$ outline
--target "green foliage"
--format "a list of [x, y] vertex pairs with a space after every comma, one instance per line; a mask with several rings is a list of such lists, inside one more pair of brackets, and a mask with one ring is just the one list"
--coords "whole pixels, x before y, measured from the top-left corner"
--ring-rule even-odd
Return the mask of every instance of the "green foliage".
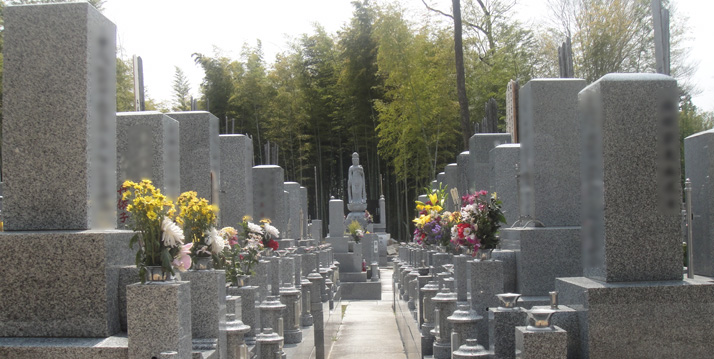
[[191, 110], [190, 85], [184, 73], [178, 66], [175, 66], [175, 70], [174, 81], [172, 86], [173, 96], [174, 97], [172, 111], [187, 111]]

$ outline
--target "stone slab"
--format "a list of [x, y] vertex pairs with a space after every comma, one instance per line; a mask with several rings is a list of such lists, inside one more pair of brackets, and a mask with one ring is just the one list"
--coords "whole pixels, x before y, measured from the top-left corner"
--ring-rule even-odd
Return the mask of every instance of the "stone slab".
[[[457, 207], [454, 203], [451, 193], [451, 189], [458, 189], [458, 167], [457, 163], [453, 163], [446, 165], [444, 170], [446, 182], [445, 185], [448, 186], [447, 191], [449, 194], [447, 199], [445, 203], [446, 210], [450, 211], [454, 211]], [[460, 203], [460, 198], [463, 194], [459, 192], [458, 194], [457, 203], [461, 204]]]
[[[707, 358], [714, 350], [714, 332], [710, 330], [714, 324], [714, 285], [708, 277], [697, 276], [692, 280], [645, 282], [615, 283], [603, 282], [584, 277], [566, 278], [559, 278], [556, 283], [560, 303], [578, 310], [581, 332], [581, 358], [611, 358], [616, 357], [639, 358]], [[657, 343], [661, 343], [662, 338], [667, 338], [667, 345], [656, 346], [657, 350], [652, 350]]]
[[177, 282], [169, 284], [132, 284], [127, 287], [127, 315], [129, 343], [128, 358], [133, 359], [139, 359], [157, 357], [162, 351], [177, 351], [177, 359], [187, 359], [192, 358], [192, 316], [185, 314], [191, 311], [191, 302], [193, 294], [190, 283], [186, 282]]
[[253, 213], [256, 221], [267, 218], [274, 222], [273, 225], [277, 225], [279, 213], [283, 211], [279, 208], [283, 204], [284, 188], [284, 171], [281, 167], [274, 165], [261, 165], [253, 167], [252, 176], [253, 174]]
[[692, 224], [693, 246], [693, 267], [695, 274], [713, 277], [714, 273], [714, 183], [712, 179], [714, 175], [714, 130], [708, 130], [690, 136], [684, 139], [685, 163], [685, 177], [692, 181], [692, 206], [693, 220]]
[[219, 119], [210, 113], [204, 111], [168, 112], [168, 116], [178, 121], [180, 129], [180, 180], [181, 192], [196, 191], [198, 196], [207, 199], [211, 204], [220, 205], [219, 197], [221, 180], [220, 175], [221, 166], [220, 161], [219, 124]]
[[381, 300], [381, 282], [342, 282], [340, 289], [342, 293], [342, 299], [347, 300]]
[[340, 275], [340, 281], [343, 282], [366, 282], [367, 280], [367, 272], [343, 272], [341, 271], [339, 275]]
[[[488, 308], [498, 306], [499, 302], [496, 294], [504, 293], [503, 288], [503, 262], [494, 260], [488, 261], [472, 261], [471, 266], [471, 308], [486, 319], [488, 316]], [[479, 344], [487, 348], [490, 346], [488, 328], [489, 330], [488, 321], [484, 319], [478, 322], [478, 338]]]
[[534, 331], [528, 330], [526, 326], [516, 327], [515, 333], [517, 358], [526, 359], [563, 359], [567, 358], [567, 333], [561, 328], [554, 326], [554, 331]]
[[253, 217], [253, 177], [252, 173], [253, 161], [253, 142], [250, 137], [238, 134], [223, 134], [218, 136], [221, 158], [220, 168], [221, 176], [221, 196], [223, 200], [221, 206], [221, 217], [222, 225], [237, 227], [245, 215]]
[[300, 184], [296, 182], [284, 182], [284, 188], [288, 193], [288, 216], [286, 217], [287, 221], [287, 233], [285, 234], [285, 238], [292, 238], [299, 239], [301, 236], [301, 195]]
[[113, 230], [106, 231], [0, 232], [1, 267], [0, 288], [0, 337], [108, 337], [120, 331], [118, 283], [120, 267], [133, 264], [135, 254], [127, 246], [134, 232]]
[[360, 254], [352, 253], [334, 253], [334, 257], [340, 264], [340, 273], [358, 272], [362, 272], [362, 257]]
[[517, 262], [518, 293], [527, 296], [547, 296], [549, 291], [554, 290], [556, 277], [572, 277], [582, 275], [581, 247], [580, 236], [581, 232], [580, 227], [547, 227], [545, 228], [515, 228], [511, 230], [520, 232], [520, 251], [516, 252]]
[[331, 199], [329, 202], [329, 207], [328, 228], [330, 237], [343, 237], [346, 229], [344, 223], [345, 218], [344, 209], [344, 201], [337, 199]]
[[517, 292], [517, 255], [515, 251], [511, 250], [497, 250], [492, 251], [492, 258], [499, 261], [503, 262], [503, 272], [504, 288], [504, 292], [508, 293], [512, 293]]
[[144, 179], [150, 179], [155, 187], [170, 199], [174, 200], [180, 195], [179, 140], [179, 125], [177, 121], [159, 112], [153, 111], [144, 111], [142, 112], [122, 112], [116, 114], [117, 148], [117, 166], [116, 170], [117, 182], [117, 200], [120, 205], [118, 206], [117, 227], [123, 229], [127, 228], [129, 214], [123, 207], [120, 188], [126, 179], [138, 182]]
[[348, 253], [348, 237], [327, 237], [326, 239], [325, 237], [325, 242], [332, 245], [333, 251], [336, 253]]
[[496, 308], [489, 309], [489, 336], [491, 339], [491, 346], [497, 358], [502, 359], [515, 359], [516, 346], [515, 333], [515, 327], [527, 325], [527, 312], [520, 308], [513, 310], [503, 310]]
[[225, 271], [221, 270], [200, 270], [198, 271], [190, 270], [181, 274], [182, 279], [190, 283], [191, 293], [191, 302], [190, 307], [192, 335], [193, 339], [218, 339], [218, 347], [221, 357], [225, 357], [227, 352], [227, 335], [225, 330], [226, 324], [226, 296]]
[[103, 338], [0, 338], [0, 358], [27, 359], [128, 359], [128, 339], [125, 333], [119, 335]]
[[502, 209], [507, 223], [502, 225], [506, 228], [513, 224], [519, 218], [518, 195], [518, 171], [520, 151], [520, 144], [504, 144], [495, 147], [489, 153], [490, 178], [489, 183], [490, 187], [485, 189], [497, 193], [498, 197], [502, 202]]
[[512, 142], [510, 133], [479, 133], [473, 135], [469, 140], [469, 149], [471, 170], [473, 174], [474, 184], [474, 190], [489, 190], [490, 186], [490, 173], [489, 152], [494, 148], [500, 145]]
[[677, 82], [670, 77], [658, 74], [608, 74], [584, 89], [579, 95], [583, 143], [582, 183], [583, 203], [583, 259], [585, 276], [612, 282], [663, 280], [678, 280], [682, 278], [681, 223], [680, 151], [677, 118], [678, 91]]
[[469, 163], [470, 161], [470, 156], [469, 151], [465, 151], [460, 153], [457, 157], [458, 175], [458, 185], [457, 187], [461, 195], [473, 191], [472, 185], [474, 176]]
[[299, 216], [301, 223], [301, 233], [300, 238], [308, 238], [308, 221], [310, 216], [308, 210], [309, 210], [308, 205], [308, 191], [306, 187], [300, 186], [300, 212]]
[[521, 146], [519, 166], [520, 174], [520, 214], [540, 221], [547, 226], [579, 226], [581, 210], [580, 187], [580, 124], [578, 120], [578, 94], [587, 84], [583, 79], [534, 79], [525, 84], [519, 91], [519, 121], [518, 130]]
[[317, 219], [313, 219], [312, 221], [311, 219], [310, 232], [310, 237], [314, 240], [320, 242], [324, 239], [322, 235], [323, 231], [322, 225], [323, 226], [322, 220]]
[[116, 26], [87, 2], [28, 6], [9, 6], [4, 9], [3, 54], [3, 174], [3, 217], [5, 230], [77, 230], [114, 228], [116, 221], [116, 78]]

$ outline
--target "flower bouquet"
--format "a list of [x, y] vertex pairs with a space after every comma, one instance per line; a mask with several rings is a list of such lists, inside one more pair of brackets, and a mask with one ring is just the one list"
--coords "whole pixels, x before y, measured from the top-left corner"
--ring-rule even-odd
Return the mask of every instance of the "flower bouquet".
[[131, 250], [138, 242], [139, 246], [135, 260], [142, 283], [149, 279], [149, 281], [164, 281], [171, 275], [175, 274], [174, 269], [184, 271], [191, 266], [191, 259], [188, 254], [192, 247], [192, 243], [184, 244], [184, 234], [172, 219], [175, 215], [175, 208], [173, 203], [160, 193], [160, 190], [154, 187], [150, 180], [144, 180], [138, 183], [126, 180], [122, 185], [122, 201], [127, 201], [126, 211], [130, 214], [129, 228], [137, 232], [130, 240]]
[[206, 199], [198, 197], [196, 192], [192, 191], [181, 193], [177, 201], [179, 209], [179, 215], [176, 221], [182, 226], [185, 237], [193, 243], [191, 250], [191, 256], [194, 261], [194, 269], [208, 269], [209, 260], [211, 257], [216, 264], [220, 264], [220, 258], [225, 244], [223, 238], [215, 227], [218, 209], [215, 205], [210, 205]]
[[[252, 219], [248, 216], [244, 216], [239, 228], [240, 232], [230, 227], [226, 227], [222, 232], [231, 237], [227, 239], [228, 246], [225, 247], [224, 254], [227, 279], [233, 286], [238, 285], [239, 277], [252, 275], [254, 273], [253, 269], [260, 259], [260, 253], [264, 247], [262, 242], [263, 234], [263, 228], [249, 221]], [[233, 236], [233, 232], [223, 232], [227, 228], [235, 230], [235, 235]]]
[[271, 225], [270, 219], [265, 218], [260, 221], [260, 227], [262, 230], [262, 243], [264, 247], [272, 249], [274, 251], [278, 250], [279, 246], [278, 242], [275, 240], [279, 238], [280, 234], [279, 230], [275, 227]]
[[418, 244], [423, 246], [436, 245], [444, 247], [448, 247], [450, 242], [450, 231], [453, 221], [453, 213], [444, 210], [444, 203], [448, 196], [445, 188], [440, 188], [429, 192], [427, 202], [415, 201], [418, 217], [413, 220], [415, 224], [415, 230], [413, 234], [413, 241]]
[[465, 247], [475, 252], [480, 249], [491, 250], [495, 249], [500, 241], [497, 235], [502, 223], [507, 223], [501, 209], [501, 201], [499, 201], [495, 192], [489, 196], [488, 192], [484, 190], [462, 196], [462, 204], [457, 224], [452, 228], [451, 233], [452, 243], [457, 246]]
[[347, 229], [347, 234], [356, 242], [354, 243], [359, 243], [364, 237], [365, 231], [357, 220], [353, 220], [348, 226]]

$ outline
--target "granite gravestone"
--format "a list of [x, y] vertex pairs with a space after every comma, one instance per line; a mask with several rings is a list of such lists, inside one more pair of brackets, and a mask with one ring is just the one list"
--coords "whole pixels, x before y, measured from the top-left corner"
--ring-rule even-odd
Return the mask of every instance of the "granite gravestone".
[[497, 146], [511, 142], [511, 138], [510, 134], [498, 133], [480, 133], [472, 136], [469, 141], [470, 167], [472, 174], [473, 182], [472, 189], [476, 191], [485, 190], [489, 190], [490, 184], [490, 174], [489, 152]]
[[259, 165], [252, 168], [253, 186], [253, 211], [256, 221], [266, 218], [272, 220], [274, 227], [277, 222], [283, 205], [284, 189], [284, 172], [281, 167], [274, 165]]
[[692, 225], [693, 247], [693, 267], [695, 275], [714, 276], [714, 183], [714, 164], [713, 160], [714, 144], [714, 130], [707, 130], [688, 137], [684, 140], [686, 178], [690, 179], [692, 183], [692, 208], [693, 220]]
[[253, 142], [250, 137], [238, 134], [219, 135], [221, 158], [221, 196], [223, 200], [221, 207], [221, 220], [224, 226], [237, 226], [245, 215], [253, 217], [253, 176], [252, 172], [253, 162]]
[[[579, 96], [581, 125], [583, 129], [583, 173], [583, 256], [585, 277], [560, 278], [555, 281], [562, 303], [580, 309], [581, 345], [581, 358], [633, 357], [664, 358], [678, 357], [687, 358], [707, 357], [714, 349], [714, 333], [710, 329], [714, 323], [714, 285], [703, 278], [682, 279], [682, 257], [680, 223], [680, 209], [681, 193], [677, 115], [678, 89], [676, 81], [670, 77], [656, 74], [608, 74], [584, 89]], [[668, 337], [666, 346], [654, 348], [649, 344]]]
[[473, 171], [470, 170], [470, 156], [469, 151], [465, 151], [460, 153], [457, 157], [458, 176], [457, 187], [460, 195], [463, 195], [467, 193], [472, 191], [473, 175]]
[[[170, 199], [174, 200], [180, 195], [179, 158], [179, 125], [177, 121], [159, 112], [147, 111], [143, 112], [125, 112], [117, 114], [117, 187], [121, 187], [125, 180], [130, 180], [138, 182], [144, 179], [150, 179], [155, 187]], [[121, 190], [117, 192], [118, 204], [117, 228], [126, 228], [129, 216], [121, 199]]]
[[508, 227], [518, 220], [519, 215], [518, 204], [518, 171], [520, 144], [505, 144], [494, 147], [489, 153], [490, 171], [490, 186], [489, 191], [497, 193], [498, 198], [502, 201], [502, 210], [506, 219], [506, 223], [503, 227]]
[[206, 198], [211, 204], [220, 205], [219, 199], [220, 187], [220, 152], [218, 122], [218, 118], [208, 112], [201, 111], [167, 113], [167, 115], [179, 122], [180, 134], [180, 178], [181, 192], [195, 191], [199, 197]]
[[[134, 255], [127, 246], [132, 232], [95, 229], [115, 227], [116, 221], [116, 191], [115, 26], [88, 3], [69, 3], [45, 5], [9, 6], [4, 9], [4, 100], [3, 141], [4, 206], [5, 232], [0, 233], [0, 258], [3, 264], [3, 274], [0, 278], [0, 337], [107, 337], [120, 331], [118, 307], [118, 267], [132, 264]], [[3, 347], [10, 358], [16, 356], [13, 348]]]
[[300, 184], [296, 182], [284, 182], [284, 187], [288, 195], [287, 200], [288, 200], [287, 231], [283, 238], [298, 239], [300, 238], [301, 230], [301, 221], [300, 214], [301, 210], [300, 191]]

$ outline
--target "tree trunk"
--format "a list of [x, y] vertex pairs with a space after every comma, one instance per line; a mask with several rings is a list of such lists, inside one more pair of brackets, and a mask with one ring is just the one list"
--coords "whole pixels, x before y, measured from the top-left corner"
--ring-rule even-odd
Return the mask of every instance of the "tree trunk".
[[471, 135], [471, 127], [469, 115], [468, 99], [466, 94], [465, 77], [463, 54], [462, 35], [462, 25], [460, 7], [460, 0], [452, 0], [454, 25], [454, 37], [457, 92], [460, 108], [460, 121], [462, 130], [463, 144], [464, 150], [468, 150], [469, 143], [469, 139]]

